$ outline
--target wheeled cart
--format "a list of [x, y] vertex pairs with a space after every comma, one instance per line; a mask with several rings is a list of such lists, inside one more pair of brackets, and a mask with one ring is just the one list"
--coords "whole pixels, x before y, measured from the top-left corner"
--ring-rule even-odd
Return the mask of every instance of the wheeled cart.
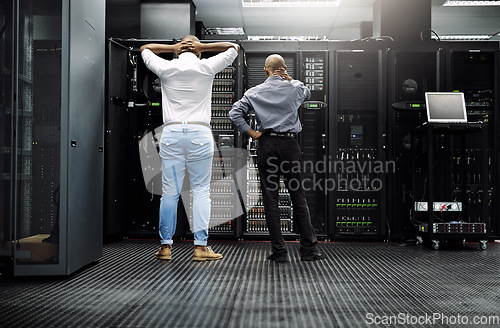
[[471, 223], [457, 222], [455, 223], [433, 223], [431, 227], [427, 224], [421, 224], [419, 227], [419, 231], [417, 237], [418, 243], [422, 244], [426, 240], [433, 249], [438, 250], [440, 247], [441, 242], [460, 242], [465, 246], [466, 241], [473, 242], [479, 242], [479, 246], [481, 250], [485, 250], [487, 247], [486, 223]]

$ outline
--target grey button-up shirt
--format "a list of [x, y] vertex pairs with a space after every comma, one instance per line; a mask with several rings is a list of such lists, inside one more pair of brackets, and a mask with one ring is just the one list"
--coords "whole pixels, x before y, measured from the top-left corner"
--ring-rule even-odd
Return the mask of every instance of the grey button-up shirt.
[[297, 80], [287, 81], [278, 76], [269, 76], [265, 82], [254, 87], [246, 91], [243, 97], [233, 105], [229, 113], [230, 118], [238, 130], [244, 133], [251, 128], [246, 121], [246, 117], [252, 109], [255, 113], [258, 131], [271, 130], [278, 132], [289, 132], [296, 133], [300, 132], [302, 128], [299, 118], [299, 108], [302, 103], [309, 98], [311, 94], [309, 89], [301, 82]]

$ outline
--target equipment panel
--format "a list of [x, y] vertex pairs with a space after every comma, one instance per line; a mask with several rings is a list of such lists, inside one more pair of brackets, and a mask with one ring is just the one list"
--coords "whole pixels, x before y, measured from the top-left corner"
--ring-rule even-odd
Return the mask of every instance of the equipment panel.
[[381, 105], [383, 101], [382, 89], [384, 73], [381, 69], [385, 53], [380, 50], [363, 51], [357, 50], [338, 50], [331, 54], [334, 61], [335, 86], [333, 90], [333, 98], [335, 118], [330, 120], [335, 126], [329, 130], [335, 132], [332, 151], [335, 157], [331, 159], [332, 165], [330, 176], [336, 185], [330, 197], [330, 204], [336, 204], [329, 210], [329, 235], [333, 237], [350, 238], [380, 238], [385, 235], [386, 217], [384, 211], [385, 176], [393, 169], [390, 163], [385, 161], [385, 153], [383, 149], [384, 120], [385, 116]]

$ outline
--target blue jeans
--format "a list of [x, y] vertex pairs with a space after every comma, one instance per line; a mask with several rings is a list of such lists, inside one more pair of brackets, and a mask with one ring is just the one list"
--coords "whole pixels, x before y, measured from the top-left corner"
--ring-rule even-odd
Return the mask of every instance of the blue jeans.
[[172, 238], [176, 229], [178, 200], [181, 192], [186, 169], [188, 171], [193, 198], [193, 223], [192, 230], [194, 234], [194, 245], [207, 246], [211, 203], [210, 194], [210, 186], [214, 143], [210, 127], [194, 124], [174, 124], [163, 127], [160, 145], [160, 155], [162, 163], [162, 195], [160, 205], [159, 233], [162, 244], [172, 245]]

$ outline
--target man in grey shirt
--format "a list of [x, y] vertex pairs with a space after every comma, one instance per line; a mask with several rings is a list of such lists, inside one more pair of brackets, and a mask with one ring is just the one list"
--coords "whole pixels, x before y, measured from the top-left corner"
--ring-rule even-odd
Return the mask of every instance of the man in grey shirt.
[[[309, 211], [302, 182], [301, 163], [301, 152], [295, 138], [297, 133], [301, 131], [301, 126], [298, 110], [302, 103], [310, 97], [310, 90], [306, 88], [302, 82], [293, 79], [287, 74], [284, 60], [282, 56], [275, 54], [267, 57], [264, 69], [268, 77], [265, 82], [248, 90], [240, 100], [233, 105], [229, 115], [237, 129], [255, 139], [259, 139], [259, 145], [257, 151], [258, 165], [263, 197], [264, 211], [270, 236], [272, 252], [267, 259], [279, 262], [287, 262], [287, 252], [281, 231], [279, 207], [279, 179], [282, 174], [291, 197], [294, 216], [300, 236], [300, 247], [301, 259], [309, 261], [324, 259], [324, 256], [316, 251], [317, 239], [311, 224]], [[258, 131], [252, 130], [246, 121], [246, 116], [252, 109], [255, 113]]]

